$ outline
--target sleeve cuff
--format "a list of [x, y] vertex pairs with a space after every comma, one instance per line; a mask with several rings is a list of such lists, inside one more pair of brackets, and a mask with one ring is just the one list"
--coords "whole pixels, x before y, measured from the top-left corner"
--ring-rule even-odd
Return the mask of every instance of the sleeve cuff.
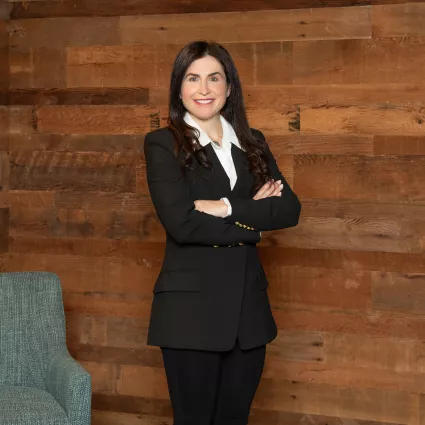
[[232, 213], [232, 207], [229, 200], [227, 199], [229, 198], [220, 198], [220, 200], [224, 201], [224, 202], [227, 206], [228, 207], [227, 210], [227, 214], [222, 217], [225, 218], [231, 215]]

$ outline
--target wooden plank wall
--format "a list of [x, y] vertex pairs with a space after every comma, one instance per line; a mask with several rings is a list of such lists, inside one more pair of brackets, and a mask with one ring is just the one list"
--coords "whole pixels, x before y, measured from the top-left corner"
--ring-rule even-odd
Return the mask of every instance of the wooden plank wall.
[[[254, 402], [250, 423], [259, 425], [344, 424], [388, 424], [425, 425], [425, 232], [425, 2], [326, 2], [329, 7], [292, 10], [278, 2], [189, 2], [166, 1], [156, 2], [124, 1], [101, 9], [99, 1], [50, 1], [13, 3], [10, 25], [10, 223], [9, 270], [50, 270], [59, 274], [63, 285], [70, 351], [93, 376], [93, 424], [153, 425], [171, 424], [171, 411], [159, 349], [146, 347], [146, 332], [154, 280], [160, 268], [165, 236], [153, 210], [146, 188], [142, 148], [144, 133], [165, 124], [168, 80], [174, 56], [185, 43], [196, 38], [214, 39], [224, 44], [233, 55], [241, 75], [251, 125], [264, 131], [279, 164], [303, 202], [302, 220], [297, 228], [264, 234], [260, 252], [270, 280], [270, 295], [280, 332], [276, 341], [270, 345], [264, 375]], [[237, 13], [235, 4], [247, 3], [248, 12]], [[287, 2], [293, 6], [313, 6], [312, 2]]]
[[7, 196], [8, 190], [8, 169], [9, 165], [8, 150], [9, 114], [9, 108], [7, 104], [7, 95], [9, 87], [9, 39], [7, 27], [7, 20], [9, 13], [9, 5], [0, 3], [0, 272], [6, 270], [9, 247], [8, 248], [9, 225], [9, 212]]

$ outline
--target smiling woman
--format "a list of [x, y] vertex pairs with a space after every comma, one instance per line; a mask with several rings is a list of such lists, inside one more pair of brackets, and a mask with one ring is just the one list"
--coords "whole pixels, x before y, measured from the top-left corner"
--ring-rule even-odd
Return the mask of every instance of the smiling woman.
[[158, 216], [166, 231], [166, 253], [160, 274], [155, 285], [147, 344], [161, 347], [174, 416], [174, 425], [243, 425], [247, 423], [251, 404], [262, 374], [266, 345], [276, 337], [277, 329], [271, 310], [267, 292], [268, 282], [259, 258], [256, 245], [261, 240], [261, 231], [296, 226], [301, 206], [279, 169], [262, 133], [249, 127], [245, 111], [241, 86], [236, 68], [228, 52], [218, 44], [199, 41], [186, 45], [176, 58], [171, 77], [168, 127], [147, 134], [144, 145], [149, 189]]
[[221, 64], [213, 56], [207, 56], [193, 62], [190, 66], [183, 80], [181, 91], [181, 99], [184, 106], [194, 119], [202, 120], [206, 120], [205, 128], [213, 140], [221, 140], [221, 134], [214, 134], [214, 130], [219, 130], [216, 120], [213, 121], [209, 119], [217, 116], [225, 104], [231, 89], [227, 82], [224, 70]]

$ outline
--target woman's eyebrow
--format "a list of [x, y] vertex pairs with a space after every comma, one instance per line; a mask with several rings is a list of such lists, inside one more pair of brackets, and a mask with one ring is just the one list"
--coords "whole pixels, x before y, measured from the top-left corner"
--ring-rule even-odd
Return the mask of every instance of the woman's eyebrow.
[[[186, 75], [186, 77], [191, 76], [200, 77], [200, 75], [198, 74], [192, 73], [190, 73]], [[217, 71], [218, 72], [215, 72], [208, 74], [208, 77], [213, 76], [217, 74], [221, 75], [221, 73]]]

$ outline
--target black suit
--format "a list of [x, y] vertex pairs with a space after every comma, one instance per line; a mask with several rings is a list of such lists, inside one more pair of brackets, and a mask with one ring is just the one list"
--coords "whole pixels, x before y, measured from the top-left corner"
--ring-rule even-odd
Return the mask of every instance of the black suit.
[[[297, 225], [301, 207], [300, 203], [280, 172], [270, 150], [267, 148], [268, 162], [273, 178], [281, 181], [284, 185], [282, 196], [256, 200], [252, 200], [253, 177], [249, 171], [246, 153], [232, 144], [232, 154], [237, 174], [236, 186], [231, 191], [229, 179], [211, 145], [206, 146], [208, 157], [212, 163], [212, 169], [203, 168], [199, 163], [194, 164], [183, 174], [174, 153], [174, 141], [171, 131], [166, 127], [146, 134], [144, 145], [149, 190], [159, 218], [166, 231], [166, 248], [163, 266], [155, 285], [147, 345], [215, 351], [231, 350], [238, 336], [241, 348], [246, 349], [266, 344], [276, 337], [277, 331], [270, 307], [266, 289], [268, 282], [258, 255], [256, 245], [260, 240], [260, 231], [285, 228]], [[233, 214], [225, 219], [216, 217], [194, 210], [194, 200], [216, 200], [226, 196], [232, 204]], [[258, 136], [266, 143], [260, 131], [252, 129], [254, 135]]]

